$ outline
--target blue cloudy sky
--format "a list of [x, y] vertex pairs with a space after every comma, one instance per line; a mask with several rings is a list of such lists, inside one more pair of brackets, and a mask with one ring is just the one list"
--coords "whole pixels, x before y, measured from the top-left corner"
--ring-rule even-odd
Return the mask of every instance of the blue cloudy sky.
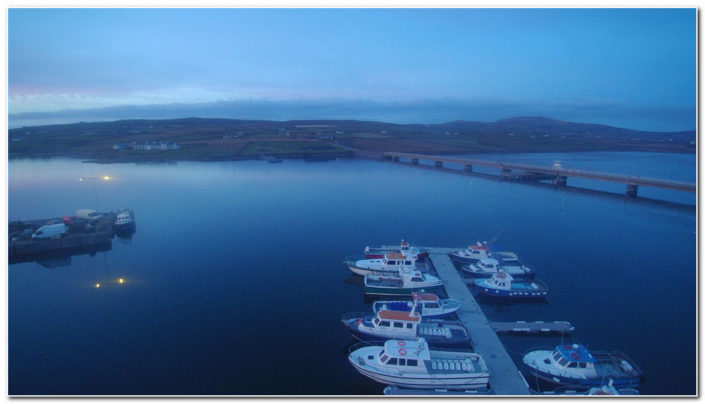
[[433, 123], [463, 119], [488, 121], [515, 116], [538, 115], [565, 120], [600, 123], [646, 130], [694, 130], [696, 122], [696, 9], [10, 9], [8, 20], [9, 127], [34, 124], [133, 118], [165, 118], [193, 116], [251, 119], [369, 119], [396, 122]]

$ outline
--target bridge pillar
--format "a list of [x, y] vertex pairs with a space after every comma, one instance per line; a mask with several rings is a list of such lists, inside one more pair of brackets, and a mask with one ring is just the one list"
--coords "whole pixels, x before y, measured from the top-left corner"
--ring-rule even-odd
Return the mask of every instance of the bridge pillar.
[[411, 164], [418, 165], [419, 163], [419, 159], [415, 158], [412, 158], [411, 160]]
[[443, 162], [441, 161], [435, 161], [435, 167], [440, 168], [444, 167], [443, 166]]
[[393, 156], [392, 159], [394, 162], [399, 162], [399, 157], [397, 156]]
[[638, 185], [634, 184], [627, 184], [626, 195], [629, 197], [636, 197], [637, 195]]
[[557, 175], [554, 179], [553, 184], [559, 186], [567, 186], [567, 177], [565, 176]]
[[501, 178], [504, 179], [509, 179], [511, 176], [511, 169], [503, 167], [502, 166], [501, 174]]
[[473, 170], [473, 168], [471, 164], [465, 164], [464, 168], [466, 172], [472, 172]]

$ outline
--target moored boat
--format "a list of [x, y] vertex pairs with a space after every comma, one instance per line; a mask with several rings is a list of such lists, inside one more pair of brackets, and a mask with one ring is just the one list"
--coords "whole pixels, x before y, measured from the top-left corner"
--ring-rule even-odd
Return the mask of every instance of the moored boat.
[[428, 256], [428, 251], [422, 250], [419, 248], [410, 246], [409, 243], [402, 239], [401, 242], [400, 248], [380, 247], [371, 247], [367, 246], [364, 251], [365, 257], [369, 259], [376, 258], [383, 258], [386, 253], [401, 253], [409, 256], [413, 259], [417, 260], [421, 260]]
[[476, 277], [490, 277], [502, 270], [516, 279], [533, 279], [536, 273], [528, 267], [518, 262], [508, 265], [503, 265], [499, 260], [492, 258], [483, 258], [476, 262], [462, 265], [460, 268], [464, 273]]
[[361, 374], [383, 384], [412, 388], [445, 389], [477, 389], [487, 387], [489, 380], [489, 370], [480, 354], [454, 351], [430, 350], [425, 340], [422, 338], [418, 340], [387, 340], [383, 346], [370, 346], [359, 348], [351, 352], [348, 359], [352, 366]]
[[420, 337], [425, 338], [431, 346], [460, 346], [464, 347], [471, 346], [472, 342], [467, 328], [459, 322], [438, 320], [422, 321], [422, 316], [414, 311], [383, 310], [373, 315], [366, 315], [359, 313], [346, 313], [340, 318], [344, 325], [359, 339], [372, 342], [383, 342], [389, 339], [415, 339]]
[[543, 282], [538, 280], [514, 280], [512, 276], [501, 270], [497, 274], [493, 275], [489, 279], [485, 278], [475, 280], [474, 284], [479, 288], [479, 292], [486, 295], [496, 297], [519, 299], [534, 298], [543, 298], [547, 296], [549, 292], [547, 285]]
[[400, 270], [405, 270], [416, 271], [416, 260], [402, 253], [387, 253], [380, 259], [346, 260], [345, 263], [353, 273], [364, 276], [371, 274], [390, 273], [395, 274]]
[[115, 228], [127, 228], [134, 225], [134, 215], [131, 209], [120, 209], [114, 213], [116, 213], [114, 224]]
[[564, 386], [597, 387], [602, 387], [606, 381], [611, 379], [614, 386], [623, 387], [621, 386], [637, 387], [643, 379], [643, 374], [639, 367], [622, 352], [591, 352], [584, 346], [577, 344], [568, 345], [558, 345], [554, 350], [535, 350], [528, 353], [523, 357], [523, 362], [530, 370], [533, 375], [548, 382]]
[[476, 244], [470, 245], [465, 249], [451, 252], [449, 255], [453, 261], [460, 263], [471, 263], [476, 262], [483, 258], [489, 258], [502, 259], [505, 263], [509, 263], [513, 261], [518, 261], [517, 255], [511, 252], [493, 251], [487, 242], [477, 242]]
[[397, 274], [371, 274], [365, 275], [364, 281], [366, 293], [370, 294], [389, 295], [410, 295], [414, 292], [421, 291], [426, 291], [443, 285], [443, 281], [436, 277], [428, 274], [423, 274], [419, 271], [403, 270], [398, 270]]
[[447, 315], [457, 311], [460, 307], [460, 303], [454, 299], [440, 299], [436, 294], [416, 292], [412, 294], [412, 301], [406, 300], [384, 301], [375, 301], [373, 304], [373, 311], [378, 312], [382, 310], [391, 310], [410, 311], [415, 310], [425, 318], [430, 317], [439, 317]]

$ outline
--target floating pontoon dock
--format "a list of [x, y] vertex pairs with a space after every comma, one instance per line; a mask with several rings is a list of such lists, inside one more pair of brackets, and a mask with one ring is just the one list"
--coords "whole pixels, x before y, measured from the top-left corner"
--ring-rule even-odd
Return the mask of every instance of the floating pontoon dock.
[[478, 304], [447, 254], [454, 249], [442, 248], [433, 248], [421, 247], [429, 251], [429, 257], [440, 278], [445, 281], [445, 288], [449, 297], [458, 300], [461, 304], [460, 309], [456, 312], [459, 318], [470, 331], [474, 346], [474, 351], [481, 355], [487, 364], [490, 375], [490, 385], [494, 393], [498, 395], [530, 395], [531, 393], [528, 385], [506, 350], [481, 308]]
[[540, 321], [531, 322], [521, 321], [517, 321], [513, 322], [490, 322], [491, 327], [498, 333], [534, 334], [569, 334], [575, 329], [569, 322], [563, 321], [546, 322]]

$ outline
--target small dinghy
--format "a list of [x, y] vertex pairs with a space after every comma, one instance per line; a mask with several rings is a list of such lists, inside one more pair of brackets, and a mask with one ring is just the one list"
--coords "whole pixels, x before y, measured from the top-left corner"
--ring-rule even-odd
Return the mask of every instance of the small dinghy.
[[624, 354], [620, 352], [591, 352], [584, 346], [577, 344], [570, 345], [558, 345], [554, 350], [535, 350], [528, 353], [523, 357], [523, 362], [535, 376], [551, 383], [563, 386], [602, 387], [606, 380], [612, 380], [612, 385], [619, 387], [637, 387], [643, 379], [643, 373], [635, 363]]
[[488, 296], [515, 299], [534, 299], [545, 298], [550, 291], [544, 282], [537, 280], [514, 280], [512, 276], [501, 270], [489, 279], [477, 279], [474, 283], [479, 289], [480, 293]]
[[352, 366], [361, 374], [383, 384], [416, 389], [449, 389], [453, 390], [482, 389], [487, 387], [489, 380], [489, 371], [483, 359], [479, 354], [459, 351], [430, 350], [425, 340], [421, 338], [417, 340], [387, 340], [383, 346], [368, 346], [359, 348], [351, 352], [348, 359]]
[[410, 311], [416, 310], [423, 318], [434, 317], [441, 317], [456, 312], [460, 307], [460, 303], [454, 299], [440, 299], [437, 295], [430, 293], [419, 293], [417, 292], [412, 294], [412, 301], [405, 300], [385, 301], [377, 301], [373, 303], [373, 311], [376, 313], [382, 310], [387, 310]]

